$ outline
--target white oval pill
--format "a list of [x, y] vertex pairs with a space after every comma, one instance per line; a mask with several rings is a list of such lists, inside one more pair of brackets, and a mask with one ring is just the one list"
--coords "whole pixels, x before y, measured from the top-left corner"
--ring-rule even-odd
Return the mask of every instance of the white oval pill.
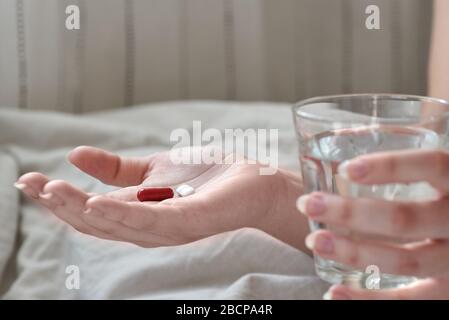
[[185, 184], [183, 185], [178, 186], [175, 190], [178, 195], [182, 197], [188, 196], [195, 193], [195, 189], [189, 185]]

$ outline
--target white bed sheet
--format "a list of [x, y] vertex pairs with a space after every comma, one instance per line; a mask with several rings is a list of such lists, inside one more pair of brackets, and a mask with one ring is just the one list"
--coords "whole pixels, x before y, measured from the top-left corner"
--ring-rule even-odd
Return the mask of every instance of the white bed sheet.
[[[297, 169], [297, 153], [290, 107], [284, 104], [215, 102], [211, 101], [193, 101], [155, 104], [127, 109], [78, 116], [46, 112], [28, 112], [0, 109], [0, 243], [0, 294], [3, 299], [232, 299], [319, 299], [329, 286], [315, 276], [312, 258], [258, 230], [243, 229], [218, 235], [183, 246], [147, 249], [124, 243], [102, 240], [78, 233], [58, 220], [43, 209], [20, 197], [12, 185], [20, 174], [31, 171], [41, 171], [53, 178], [64, 179], [89, 192], [104, 192], [110, 189], [69, 165], [65, 159], [67, 152], [77, 145], [92, 145], [109, 149], [124, 155], [142, 155], [170, 148], [169, 135], [173, 128], [190, 128], [193, 120], [201, 120], [204, 128], [279, 128], [279, 153], [282, 166]], [[65, 285], [67, 265], [78, 265], [81, 273], [81, 285], [79, 290], [68, 290]]]

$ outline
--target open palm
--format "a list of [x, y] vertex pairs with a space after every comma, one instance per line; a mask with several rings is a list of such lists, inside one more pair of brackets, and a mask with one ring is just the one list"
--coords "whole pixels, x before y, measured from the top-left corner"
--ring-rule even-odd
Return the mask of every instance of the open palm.
[[[81, 232], [105, 239], [127, 241], [146, 247], [177, 245], [197, 240], [218, 233], [245, 227], [258, 228], [302, 248], [302, 241], [308, 229], [302, 218], [295, 209], [295, 200], [301, 192], [300, 178], [280, 169], [274, 176], [259, 176], [260, 164], [251, 165], [241, 161], [221, 161], [229, 164], [173, 164], [167, 152], [139, 158], [122, 158], [106, 151], [90, 147], [78, 147], [70, 153], [69, 160], [81, 170], [107, 184], [122, 187], [118, 190], [102, 195], [89, 194], [74, 187], [65, 181], [57, 180], [50, 181], [46, 176], [40, 173], [26, 173], [17, 182], [17, 186], [25, 193], [49, 209], [57, 216]], [[137, 191], [143, 187], [175, 187], [182, 184], [189, 184], [195, 188], [195, 194], [182, 198], [173, 198], [158, 202], [139, 202], [136, 197]], [[293, 219], [298, 220], [285, 225], [286, 215], [293, 215]]]

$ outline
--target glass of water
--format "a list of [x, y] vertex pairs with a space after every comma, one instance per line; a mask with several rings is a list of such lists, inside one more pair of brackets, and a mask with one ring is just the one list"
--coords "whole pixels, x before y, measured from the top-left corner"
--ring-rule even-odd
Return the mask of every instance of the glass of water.
[[[299, 156], [305, 194], [315, 191], [339, 194], [348, 197], [362, 197], [404, 201], [411, 200], [415, 201], [428, 199], [434, 196], [436, 191], [427, 183], [372, 185], [360, 185], [345, 179], [338, 174], [337, 169], [342, 162], [361, 155], [377, 152], [411, 149], [434, 149], [447, 148], [448, 135], [449, 103], [438, 99], [414, 96], [371, 94], [356, 94], [313, 98], [299, 102], [293, 108], [295, 125], [299, 147]], [[331, 283], [345, 283], [356, 287], [367, 288], [367, 278], [372, 278], [370, 269], [358, 270], [315, 255], [316, 272], [322, 279]], [[380, 288], [394, 288], [411, 283], [417, 279], [409, 276], [393, 275], [380, 273], [378, 280]], [[325, 228], [350, 237], [361, 238], [369, 236], [310, 221], [311, 231]], [[393, 239], [376, 239], [403, 243], [408, 241], [399, 235]]]

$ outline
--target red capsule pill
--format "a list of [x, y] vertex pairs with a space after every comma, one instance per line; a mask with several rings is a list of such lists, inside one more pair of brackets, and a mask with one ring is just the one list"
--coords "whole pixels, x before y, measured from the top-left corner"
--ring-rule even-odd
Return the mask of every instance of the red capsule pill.
[[145, 189], [140, 189], [137, 193], [137, 197], [140, 202], [151, 201], [160, 201], [174, 197], [174, 191], [170, 188], [143, 188]]

